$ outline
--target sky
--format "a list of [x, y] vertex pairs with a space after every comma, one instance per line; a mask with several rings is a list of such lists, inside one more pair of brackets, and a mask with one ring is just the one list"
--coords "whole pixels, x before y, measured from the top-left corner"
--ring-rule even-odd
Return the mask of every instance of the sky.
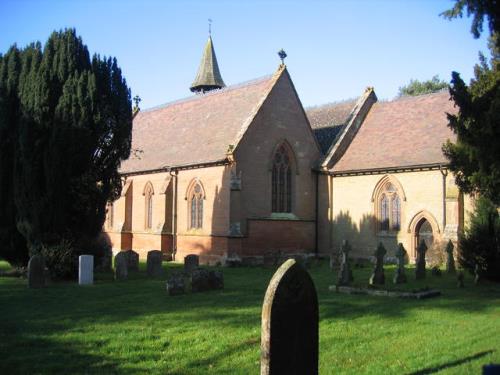
[[479, 51], [488, 55], [486, 35], [476, 40], [470, 32], [471, 18], [447, 21], [438, 15], [453, 6], [454, 0], [368, 0], [250, 1], [98, 0], [0, 0], [0, 53], [5, 53], [14, 42], [20, 47], [37, 40], [44, 43], [52, 31], [73, 27], [92, 53], [116, 57], [132, 93], [141, 97], [141, 108], [149, 108], [192, 95], [189, 88], [195, 77], [208, 34], [208, 19], [212, 19], [212, 37], [222, 77], [228, 86], [275, 73], [280, 63], [277, 51], [283, 48], [288, 56], [285, 61], [303, 105], [307, 107], [354, 98], [360, 95], [367, 86], [373, 86], [379, 99], [392, 99], [397, 95], [398, 89], [412, 79], [425, 80], [436, 75], [449, 82], [452, 71], [458, 71], [467, 82], [472, 78]]

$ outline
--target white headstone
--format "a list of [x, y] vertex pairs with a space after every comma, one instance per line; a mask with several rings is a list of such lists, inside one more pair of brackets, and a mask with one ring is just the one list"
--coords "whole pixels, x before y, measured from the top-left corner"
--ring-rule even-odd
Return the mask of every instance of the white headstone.
[[91, 255], [80, 255], [79, 258], [79, 285], [89, 285], [93, 284], [93, 275], [94, 257]]

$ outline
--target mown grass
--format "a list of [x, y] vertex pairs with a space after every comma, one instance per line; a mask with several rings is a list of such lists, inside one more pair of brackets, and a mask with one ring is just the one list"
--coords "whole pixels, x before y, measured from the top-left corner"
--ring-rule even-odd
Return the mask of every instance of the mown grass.
[[[74, 283], [57, 283], [41, 290], [29, 290], [24, 279], [0, 277], [0, 374], [62, 373], [67, 374], [89, 373], [158, 374], [259, 374], [260, 358], [260, 318], [263, 296], [274, 269], [256, 268], [225, 268], [225, 290], [172, 297], [166, 296], [164, 280], [147, 280], [144, 274], [135, 275], [128, 281], [114, 282], [109, 275], [96, 275], [96, 285], [81, 288]], [[466, 289], [457, 289], [455, 278], [444, 275], [440, 279], [429, 276], [423, 281], [413, 282], [404, 288], [417, 289], [427, 286], [442, 290], [443, 296], [427, 300], [407, 300], [382, 297], [342, 295], [327, 291], [335, 278], [325, 262], [309, 268], [318, 292], [320, 312], [320, 374], [401, 374], [422, 373], [459, 374], [480, 373], [482, 365], [489, 363], [500, 363], [500, 285], [485, 283], [475, 287], [470, 276], [466, 275]], [[370, 268], [355, 269], [354, 276], [358, 285], [369, 278]], [[181, 265], [171, 264], [165, 265], [168, 273]], [[392, 277], [393, 268], [388, 267], [386, 277]], [[0, 270], [9, 266], [0, 262]]]

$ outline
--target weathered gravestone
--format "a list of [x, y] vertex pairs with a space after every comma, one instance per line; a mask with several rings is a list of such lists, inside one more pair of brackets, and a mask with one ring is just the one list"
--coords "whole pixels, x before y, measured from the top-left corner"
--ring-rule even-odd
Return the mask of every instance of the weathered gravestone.
[[446, 246], [447, 259], [446, 266], [447, 273], [451, 274], [455, 274], [456, 270], [455, 267], [455, 263], [453, 254], [454, 246], [451, 240], [449, 240]]
[[35, 255], [30, 258], [28, 265], [28, 269], [27, 273], [28, 279], [28, 288], [41, 288], [45, 286], [45, 266], [43, 258], [39, 255]]
[[370, 285], [385, 285], [384, 264], [384, 257], [387, 252], [385, 248], [380, 241], [377, 249], [374, 254], [376, 258], [376, 263], [372, 274], [369, 280]]
[[93, 284], [94, 259], [93, 255], [79, 255], [79, 270], [78, 277], [79, 285], [89, 285]]
[[187, 255], [184, 259], [184, 272], [188, 273], [192, 273], [191, 272], [199, 267], [199, 256], [194, 254], [189, 254], [191, 255]]
[[190, 278], [185, 274], [181, 272], [176, 273], [171, 273], [168, 277], [166, 284], [166, 289], [168, 294], [173, 296], [183, 294], [190, 291]]
[[128, 272], [138, 272], [139, 270], [139, 254], [136, 252], [132, 250], [126, 250], [128, 251], [124, 251], [126, 258], [127, 262], [127, 266]]
[[114, 261], [115, 271], [115, 279], [118, 280], [122, 280], [127, 279], [128, 275], [128, 263], [127, 256], [125, 252], [119, 252], [115, 257], [115, 263]]
[[350, 268], [349, 259], [349, 252], [351, 251], [351, 247], [347, 240], [344, 240], [342, 244], [341, 250], [342, 254], [341, 257], [341, 263], [339, 272], [337, 286], [346, 286], [350, 284], [353, 280], [353, 276], [352, 271]]
[[406, 283], [407, 281], [404, 264], [405, 264], [405, 260], [407, 253], [402, 243], [399, 243], [398, 248], [396, 252], [397, 264], [397, 268], [393, 278], [393, 283], [396, 284]]
[[426, 263], [425, 256], [427, 249], [426, 243], [422, 240], [419, 245], [417, 249], [417, 254], [415, 274], [417, 280], [420, 279], [424, 279], [426, 276]]
[[198, 268], [192, 271], [190, 275], [191, 279], [191, 292], [201, 292], [211, 290], [219, 289], [223, 289], [223, 275], [221, 271], [210, 271], [203, 269]]
[[150, 277], [163, 277], [164, 273], [164, 271], [162, 267], [162, 255], [161, 251], [157, 250], [152, 250], [147, 253], [147, 275]]
[[277, 270], [270, 282], [265, 295], [262, 311], [261, 356], [261, 375], [279, 375], [283, 374], [310, 375], [318, 374], [318, 338], [319, 334], [318, 323], [318, 302], [314, 283], [306, 270], [293, 259], [289, 259]]

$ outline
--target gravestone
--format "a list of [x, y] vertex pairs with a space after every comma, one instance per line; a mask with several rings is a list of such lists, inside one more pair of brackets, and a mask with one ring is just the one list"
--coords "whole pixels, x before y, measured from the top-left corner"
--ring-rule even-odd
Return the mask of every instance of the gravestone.
[[447, 259], [446, 266], [447, 273], [451, 274], [455, 274], [456, 271], [454, 258], [453, 254], [454, 246], [451, 240], [449, 240], [446, 246]]
[[118, 280], [123, 280], [127, 279], [128, 275], [128, 265], [127, 254], [124, 252], [119, 252], [115, 257], [115, 263], [114, 261], [115, 271], [115, 279]]
[[426, 275], [426, 265], [425, 254], [427, 250], [427, 248], [426, 244], [424, 240], [422, 240], [419, 245], [417, 249], [417, 254], [415, 275], [417, 280], [420, 279], [424, 279]]
[[481, 271], [480, 267], [478, 263], [476, 263], [474, 269], [474, 282], [476, 285], [479, 284], [479, 283], [481, 279]]
[[330, 253], [329, 260], [329, 266], [332, 271], [336, 266], [337, 262], [337, 255], [333, 253]]
[[136, 252], [132, 250], [128, 250], [124, 252], [126, 257], [127, 262], [127, 266], [128, 272], [138, 272], [139, 270], [139, 254]]
[[266, 291], [262, 311], [261, 356], [261, 375], [278, 375], [282, 374], [311, 375], [318, 374], [318, 339], [319, 335], [318, 322], [318, 301], [315, 286], [307, 271], [292, 258], [281, 265], [272, 278]]
[[162, 255], [161, 251], [157, 250], [152, 250], [147, 253], [147, 275], [150, 277], [163, 277], [164, 273], [164, 271], [162, 267]]
[[346, 286], [350, 284], [353, 280], [352, 270], [350, 269], [349, 258], [349, 252], [351, 251], [351, 247], [347, 240], [344, 240], [342, 244], [341, 251], [342, 252], [341, 259], [341, 263], [339, 272], [337, 285], [342, 286]]
[[191, 255], [187, 255], [184, 259], [184, 272], [189, 273], [190, 273], [199, 267], [199, 256], [194, 254], [189, 254]]
[[104, 253], [101, 259], [100, 264], [96, 269], [97, 270], [106, 272], [107, 270], [108, 272], [111, 270], [112, 262], [112, 256], [113, 256], [111, 247], [106, 247], [104, 251]]
[[168, 294], [172, 296], [183, 294], [189, 291], [190, 287], [189, 283], [189, 279], [184, 273], [178, 272], [177, 273], [173, 273], [169, 275], [166, 283], [166, 289]]
[[457, 275], [457, 287], [460, 288], [464, 288], [464, 274], [461, 270]]
[[28, 288], [41, 288], [45, 286], [45, 266], [43, 258], [39, 255], [35, 255], [30, 258], [28, 265], [28, 269], [27, 273], [28, 281]]
[[395, 284], [399, 284], [406, 283], [407, 281], [404, 264], [405, 264], [405, 260], [407, 253], [402, 243], [399, 243], [398, 248], [396, 252], [397, 264], [397, 268], [393, 278], [393, 283]]
[[376, 258], [376, 263], [372, 274], [369, 280], [370, 285], [385, 285], [384, 264], [384, 257], [387, 252], [385, 248], [380, 241], [377, 249], [374, 254]]
[[93, 255], [79, 255], [79, 268], [78, 279], [79, 285], [93, 285], [94, 258]]

